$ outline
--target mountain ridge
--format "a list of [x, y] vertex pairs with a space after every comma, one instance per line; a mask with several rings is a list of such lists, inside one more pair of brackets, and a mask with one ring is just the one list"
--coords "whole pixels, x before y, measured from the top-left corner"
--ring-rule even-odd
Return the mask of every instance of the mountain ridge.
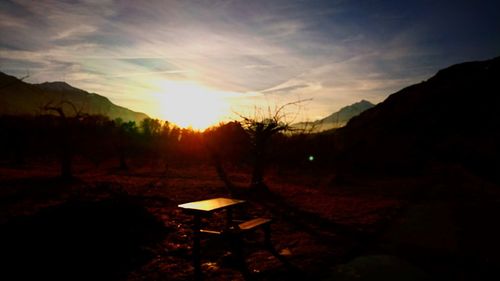
[[[47, 82], [36, 84], [27, 83], [15, 77], [0, 72], [0, 115], [35, 115], [40, 114], [44, 111], [43, 107], [49, 104], [57, 104], [67, 100], [83, 113], [103, 115], [113, 119], [120, 118], [126, 121], [131, 121], [140, 122], [149, 115], [139, 112], [133, 111], [129, 109], [115, 104], [106, 97], [95, 93], [90, 93], [84, 90], [74, 87], [64, 81]], [[74, 110], [64, 105], [62, 109], [70, 115], [75, 114]]]
[[500, 175], [500, 94], [500, 57], [489, 60], [456, 64], [441, 70], [427, 80], [407, 87], [387, 97], [383, 102], [351, 119], [346, 126], [333, 132], [334, 142], [341, 158], [362, 170], [374, 172], [381, 169], [407, 171], [415, 171], [430, 163], [455, 163], [489, 175]]
[[300, 122], [292, 125], [293, 127], [301, 129], [303, 128], [307, 129], [312, 127], [312, 131], [317, 132], [325, 131], [338, 128], [345, 126], [350, 119], [358, 115], [364, 111], [376, 105], [364, 99], [360, 101], [343, 107], [339, 110], [331, 114], [324, 118], [310, 122]]
[[342, 122], [346, 123], [353, 117], [358, 115], [362, 112], [376, 105], [364, 99], [360, 101], [352, 104], [341, 108], [340, 110], [324, 118], [319, 120], [319, 122], [329, 123], [338, 122], [336, 123]]

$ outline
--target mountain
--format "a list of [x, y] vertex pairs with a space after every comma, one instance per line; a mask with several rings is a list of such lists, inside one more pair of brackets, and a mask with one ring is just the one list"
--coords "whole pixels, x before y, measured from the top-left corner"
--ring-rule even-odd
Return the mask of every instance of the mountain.
[[[64, 82], [47, 82], [39, 84], [30, 84], [16, 78], [0, 72], [0, 115], [34, 115], [44, 113], [43, 107], [49, 104], [53, 106], [57, 105], [62, 101], [67, 101], [74, 105], [76, 109], [83, 113], [92, 114], [98, 114], [107, 116], [111, 119], [121, 118], [126, 121], [134, 121], [138, 122], [148, 117], [146, 114], [133, 111], [123, 107], [114, 104], [108, 98], [94, 93], [90, 93], [72, 86]], [[66, 114], [70, 115], [75, 113], [73, 108], [66, 104], [62, 106]]]
[[457, 64], [440, 71], [430, 79], [403, 89], [391, 95], [383, 102], [351, 119], [346, 126], [334, 132], [334, 141], [339, 159], [360, 170], [374, 172], [381, 169], [406, 173], [415, 171], [430, 164], [438, 165], [445, 163], [451, 163], [472, 169], [476, 172], [498, 177], [500, 172], [500, 57], [489, 60]]
[[361, 100], [361, 101], [342, 108], [337, 112], [330, 115], [320, 120], [314, 122], [314, 123], [325, 124], [323, 125], [330, 124], [336, 124], [336, 127], [341, 127], [345, 125], [350, 119], [368, 109], [375, 106], [370, 102], [365, 100]]
[[296, 128], [312, 128], [314, 132], [324, 131], [332, 129], [339, 128], [345, 126], [350, 119], [358, 115], [364, 111], [375, 106], [370, 102], [365, 100], [361, 100], [361, 101], [342, 108], [338, 111], [322, 119], [311, 122], [302, 122], [292, 125]]

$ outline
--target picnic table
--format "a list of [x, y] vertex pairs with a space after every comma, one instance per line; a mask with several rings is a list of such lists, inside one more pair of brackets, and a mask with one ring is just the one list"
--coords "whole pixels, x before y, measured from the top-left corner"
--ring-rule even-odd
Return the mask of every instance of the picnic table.
[[[256, 218], [246, 221], [240, 223], [240, 222], [233, 220], [233, 209], [240, 206], [246, 202], [242, 200], [222, 197], [205, 200], [186, 203], [178, 205], [184, 212], [193, 216], [192, 228], [193, 232], [193, 246], [192, 250], [193, 254], [193, 263], [195, 271], [195, 276], [196, 280], [201, 280], [201, 264], [200, 245], [201, 233], [220, 234], [229, 233], [233, 234], [251, 230], [260, 226], [265, 227], [266, 243], [270, 244], [270, 229], [269, 227], [271, 220], [264, 218]], [[224, 210], [226, 214], [226, 221], [224, 229], [219, 231], [215, 230], [205, 230], [201, 229], [201, 221], [202, 217], [210, 217], [215, 211], [219, 211]]]

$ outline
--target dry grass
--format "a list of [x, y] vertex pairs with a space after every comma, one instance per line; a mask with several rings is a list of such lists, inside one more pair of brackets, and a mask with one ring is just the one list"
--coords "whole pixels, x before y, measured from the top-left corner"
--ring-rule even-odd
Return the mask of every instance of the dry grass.
[[[367, 250], [389, 223], [396, 221], [403, 210], [416, 198], [422, 188], [429, 185], [429, 179], [397, 179], [393, 178], [377, 179], [351, 179], [342, 185], [335, 185], [331, 173], [323, 171], [305, 173], [298, 171], [271, 171], [267, 178], [271, 195], [262, 197], [254, 196], [245, 187], [250, 179], [248, 170], [234, 168], [229, 170], [229, 176], [250, 200], [245, 209], [238, 214], [245, 216], [267, 216], [273, 218], [273, 245], [301, 275], [292, 270], [268, 252], [255, 249], [247, 253], [247, 266], [258, 280], [276, 280], [308, 278], [318, 279], [327, 275], [337, 263], [345, 261]], [[162, 223], [169, 231], [157, 246], [149, 249], [152, 257], [140, 266], [130, 269], [127, 280], [191, 280], [193, 272], [190, 259], [191, 244], [190, 217], [179, 210], [176, 205], [186, 202], [230, 195], [217, 176], [213, 167], [202, 165], [198, 166], [170, 167], [168, 171], [159, 168], [143, 167], [124, 172], [108, 167], [94, 169], [86, 167], [78, 169], [78, 179], [70, 183], [56, 181], [57, 168], [49, 164], [20, 169], [0, 168], [0, 223], [4, 224], [23, 216], [31, 216], [51, 206], [60, 205], [75, 199], [97, 201], [120, 196], [131, 197]], [[222, 242], [210, 239], [203, 242], [204, 252], [203, 268], [206, 280], [242, 280], [242, 275], [225, 258], [226, 249]], [[213, 228], [221, 224], [223, 219], [221, 214], [217, 214], [210, 222]]]

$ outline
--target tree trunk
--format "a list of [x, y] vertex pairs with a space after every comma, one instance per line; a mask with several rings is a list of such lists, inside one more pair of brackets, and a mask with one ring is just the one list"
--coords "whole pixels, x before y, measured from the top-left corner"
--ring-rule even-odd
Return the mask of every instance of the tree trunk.
[[13, 156], [11, 162], [13, 167], [21, 167], [25, 165], [25, 161], [24, 150], [21, 148], [19, 144], [15, 144], [14, 147]]
[[73, 177], [72, 170], [72, 157], [71, 152], [68, 146], [68, 144], [64, 144], [63, 146], [61, 158], [61, 177], [64, 179], [70, 179]]
[[264, 181], [265, 152], [266, 146], [265, 140], [257, 140], [255, 144], [254, 159], [254, 164], [251, 182], [251, 188], [258, 190], [268, 190], [268, 188]]
[[120, 164], [119, 169], [124, 171], [128, 170], [128, 166], [126, 161], [125, 152], [124, 153], [123, 148], [121, 148], [119, 154], [119, 162]]
[[72, 125], [68, 121], [65, 116], [61, 116], [62, 120], [61, 139], [61, 176], [64, 180], [68, 180], [73, 178], [72, 169], [72, 148], [71, 137], [72, 131], [70, 127]]
[[234, 186], [227, 176], [227, 174], [223, 167], [222, 162], [219, 156], [215, 154], [211, 154], [212, 158], [217, 174], [219, 178], [224, 184], [229, 193], [232, 195], [236, 192]]

